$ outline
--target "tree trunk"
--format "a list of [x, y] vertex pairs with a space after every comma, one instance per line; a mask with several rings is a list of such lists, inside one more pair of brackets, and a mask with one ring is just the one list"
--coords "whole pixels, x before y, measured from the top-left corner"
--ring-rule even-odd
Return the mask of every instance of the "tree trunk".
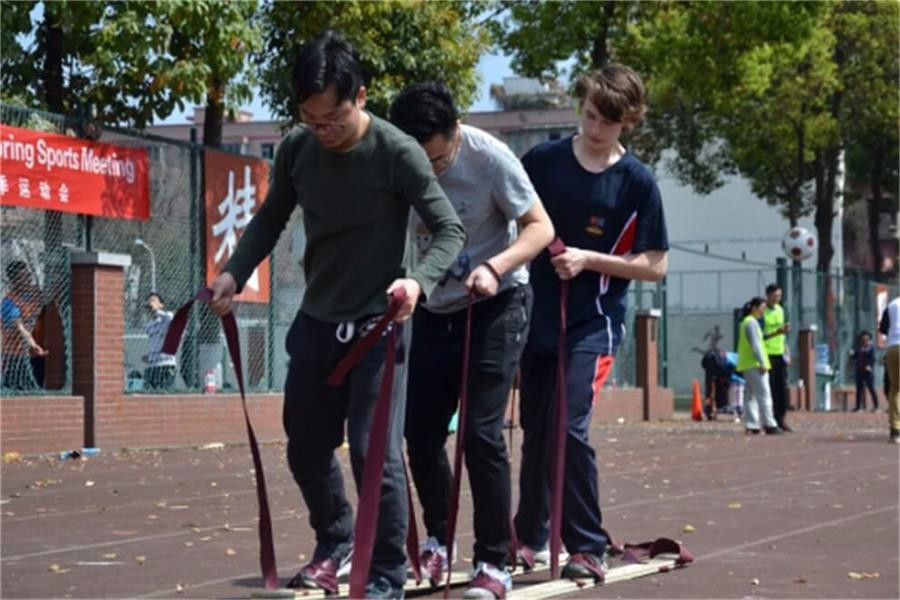
[[63, 79], [64, 33], [58, 12], [45, 3], [45, 13], [42, 25], [45, 51], [41, 77], [44, 90], [44, 100], [49, 111], [61, 114], [65, 113]]
[[831, 242], [834, 217], [834, 192], [838, 153], [833, 150], [829, 150], [824, 153], [817, 153], [815, 161], [815, 201], [816, 205], [814, 221], [817, 230], [818, 244], [817, 271], [828, 272], [830, 268], [830, 263], [835, 251]]
[[617, 2], [608, 0], [603, 3], [603, 16], [600, 21], [599, 30], [593, 42], [591, 53], [592, 68], [599, 69], [605, 66], [609, 61], [608, 39], [616, 9]]
[[219, 148], [222, 144], [222, 135], [224, 116], [224, 93], [225, 85], [219, 79], [213, 81], [207, 94], [207, 103], [205, 109], [202, 144], [205, 146]]
[[872, 272], [877, 279], [881, 280], [881, 251], [878, 236], [879, 215], [882, 202], [882, 182], [884, 170], [885, 140], [883, 136], [879, 136], [872, 148], [870, 174], [871, 193], [867, 201], [867, 217], [870, 247], [872, 259]]

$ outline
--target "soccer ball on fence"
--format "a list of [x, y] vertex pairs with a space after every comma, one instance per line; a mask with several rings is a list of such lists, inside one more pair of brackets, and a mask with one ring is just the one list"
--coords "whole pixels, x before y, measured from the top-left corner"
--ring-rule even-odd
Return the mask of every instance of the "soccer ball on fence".
[[817, 248], [817, 240], [814, 234], [810, 231], [802, 227], [794, 227], [785, 234], [782, 240], [782, 247], [785, 253], [791, 260], [798, 261], [804, 260], [812, 256], [815, 252]]

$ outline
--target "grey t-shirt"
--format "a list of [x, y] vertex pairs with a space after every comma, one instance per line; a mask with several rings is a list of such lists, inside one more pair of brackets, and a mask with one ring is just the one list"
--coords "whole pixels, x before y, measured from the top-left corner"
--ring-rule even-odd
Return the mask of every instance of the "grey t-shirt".
[[[439, 182], [461, 220], [468, 235], [467, 242], [455, 261], [426, 300], [425, 307], [432, 312], [446, 314], [465, 308], [468, 292], [464, 283], [471, 271], [488, 259], [503, 251], [514, 242], [518, 234], [517, 220], [530, 209], [538, 198], [527, 174], [518, 159], [505, 144], [488, 133], [467, 125], [461, 125], [460, 149], [454, 162], [439, 178]], [[410, 224], [420, 254], [428, 246], [431, 234], [417, 214], [413, 213]], [[528, 283], [528, 270], [523, 265], [503, 276], [499, 291]]]

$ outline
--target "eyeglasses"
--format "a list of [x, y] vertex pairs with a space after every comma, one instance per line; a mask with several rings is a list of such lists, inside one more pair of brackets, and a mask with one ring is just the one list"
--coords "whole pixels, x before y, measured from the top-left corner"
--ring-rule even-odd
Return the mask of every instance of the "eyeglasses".
[[331, 120], [319, 122], [315, 122], [307, 118], [301, 110], [301, 116], [305, 125], [315, 132], [320, 133], [335, 133], [348, 127], [346, 121], [353, 109], [351, 106], [335, 114]]

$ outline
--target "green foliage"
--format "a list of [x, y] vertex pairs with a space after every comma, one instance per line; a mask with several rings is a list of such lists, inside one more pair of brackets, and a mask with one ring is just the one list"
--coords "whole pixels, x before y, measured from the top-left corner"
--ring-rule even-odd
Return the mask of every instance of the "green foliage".
[[[555, 76], [554, 63], [574, 57], [578, 69], [601, 66], [609, 59], [635, 66], [647, 84], [650, 108], [646, 122], [629, 143], [650, 164], [664, 160], [672, 173], [702, 194], [721, 186], [728, 174], [739, 173], [750, 181], [754, 193], [782, 209], [791, 220], [815, 210], [817, 224], [830, 232], [836, 158], [842, 148], [848, 148], [849, 177], [881, 181], [887, 190], [897, 188], [898, 61], [900, 4], [887, 1], [796, 2], [784, 1], [687, 2], [671, 1], [648, 3], [608, 2], [544, 2], [502, 3], [510, 18], [492, 28], [501, 48], [514, 55], [514, 66], [527, 76]], [[832, 250], [823, 238], [818, 268], [827, 269]], [[876, 173], [871, 165], [887, 165]]]
[[[6, 93], [26, 98], [30, 107], [68, 112], [90, 109], [98, 122], [142, 127], [156, 118], [164, 118], [188, 102], [202, 102], [211, 90], [229, 90], [228, 100], [235, 103], [249, 99], [253, 79], [246, 74], [247, 55], [261, 47], [261, 36], [253, 20], [257, 4], [255, 0], [220, 2], [212, 0], [171, 0], [166, 2], [2, 2], [2, 84]], [[63, 86], [60, 106], [50, 106], [53, 84]], [[62, 66], [62, 74], [47, 69], [56, 59]]]
[[481, 8], [478, 4], [455, 2], [428, 2], [420, 0], [394, 0], [383, 2], [352, 1], [343, 2], [275, 2], [264, 5], [262, 19], [266, 40], [266, 49], [257, 59], [261, 68], [260, 87], [274, 113], [280, 117], [292, 120], [297, 116], [291, 90], [291, 73], [294, 60], [301, 45], [328, 29], [342, 33], [358, 51], [367, 80], [368, 110], [384, 116], [393, 97], [408, 83], [430, 79], [445, 81], [460, 107], [468, 106], [474, 98], [478, 81], [476, 65], [489, 43], [487, 31], [474, 21]]

